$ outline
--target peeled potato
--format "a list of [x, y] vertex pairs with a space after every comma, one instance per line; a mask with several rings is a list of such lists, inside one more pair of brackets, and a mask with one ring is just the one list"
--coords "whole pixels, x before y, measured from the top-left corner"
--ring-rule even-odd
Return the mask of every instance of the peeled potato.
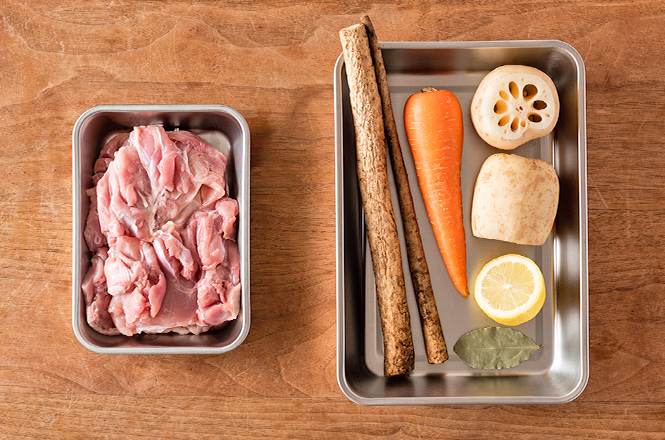
[[527, 245], [542, 245], [547, 239], [551, 231], [558, 207], [559, 193], [559, 181], [554, 167], [548, 162], [537, 159], [531, 159], [516, 155], [499, 153], [488, 157], [482, 166], [476, 181], [472, 205], [471, 220], [473, 236]]
[[476, 131], [485, 142], [499, 149], [511, 150], [529, 141], [549, 134], [557, 123], [559, 112], [559, 99], [555, 85], [548, 75], [533, 67], [518, 65], [505, 65], [495, 69], [485, 76], [479, 85], [472, 100], [470, 115]]

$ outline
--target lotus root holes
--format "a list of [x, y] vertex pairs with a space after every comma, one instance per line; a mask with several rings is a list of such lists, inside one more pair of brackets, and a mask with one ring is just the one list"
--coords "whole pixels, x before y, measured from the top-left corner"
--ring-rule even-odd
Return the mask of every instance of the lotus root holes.
[[494, 112], [497, 114], [502, 114], [507, 112], [508, 110], [508, 106], [506, 102], [502, 100], [496, 102], [494, 108]]
[[508, 115], [507, 115], [503, 117], [498, 121], [499, 126], [503, 126], [507, 125], [510, 121], [511, 117]]
[[[511, 131], [515, 132], [527, 125], [527, 120], [533, 123], [540, 123], [544, 118], [536, 112], [547, 108], [547, 102], [540, 100], [533, 100], [539, 93], [538, 88], [532, 84], [528, 84], [524, 85], [520, 93], [519, 86], [512, 80], [508, 85], [508, 91], [503, 90], [499, 91], [500, 99], [496, 101], [493, 110], [496, 115], [503, 115], [498, 122], [498, 126], [508, 128], [509, 125]], [[528, 114], [524, 120], [517, 116], [507, 114], [510, 110], [508, 102], [511, 98], [516, 99], [521, 98], [525, 101], [532, 101], [531, 108], [536, 111]], [[524, 110], [524, 107], [520, 105], [514, 109], [520, 114]]]
[[517, 99], [519, 95], [519, 89], [516, 83], [512, 81], [509, 84], [509, 89], [510, 93], [513, 97], [513, 98]]
[[538, 92], [538, 90], [536, 86], [532, 84], [528, 84], [524, 86], [522, 93], [523, 98], [527, 101], [528, 101], [534, 98]]
[[547, 107], [547, 103], [545, 101], [539, 100], [537, 100], [533, 102], [533, 108], [536, 110], [543, 110]]

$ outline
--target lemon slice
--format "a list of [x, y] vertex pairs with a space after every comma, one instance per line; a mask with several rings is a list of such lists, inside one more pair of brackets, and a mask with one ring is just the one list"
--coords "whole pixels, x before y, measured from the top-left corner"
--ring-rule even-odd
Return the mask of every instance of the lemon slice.
[[474, 298], [479, 306], [487, 315], [498, 323], [510, 326], [515, 326], [528, 321], [536, 316], [544, 304], [546, 292], [543, 276], [537, 264], [529, 258], [515, 254], [509, 254], [497, 258], [486, 264], [477, 276], [475, 284]]

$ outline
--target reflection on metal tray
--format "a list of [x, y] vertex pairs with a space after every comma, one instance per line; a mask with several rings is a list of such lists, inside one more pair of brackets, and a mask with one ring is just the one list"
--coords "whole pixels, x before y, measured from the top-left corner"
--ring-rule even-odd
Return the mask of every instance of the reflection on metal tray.
[[[224, 353], [238, 347], [248, 334], [250, 323], [249, 238], [250, 213], [249, 200], [249, 170], [250, 146], [249, 129], [243, 117], [235, 110], [223, 105], [110, 105], [91, 108], [80, 116], [73, 129], [73, 220], [74, 224], [73, 251], [73, 328], [78, 339], [86, 348], [99, 353], [134, 354], [159, 353]], [[237, 240], [239, 244], [241, 280], [241, 308], [237, 318], [205, 333], [198, 335], [159, 334], [126, 336], [108, 336], [97, 333], [87, 324], [81, 282], [90, 264], [91, 255], [82, 236], [88, 212], [89, 199], [85, 192], [91, 185], [92, 169], [106, 138], [119, 131], [129, 131], [137, 125], [162, 124], [167, 130], [182, 129], [198, 133], [228, 157], [227, 172], [230, 196], [238, 200], [239, 208]]]
[[[340, 55], [335, 68], [337, 287], [337, 334], [338, 382], [344, 393], [356, 403], [371, 405], [490, 403], [562, 403], [576, 398], [585, 387], [588, 376], [586, 144], [585, 121], [585, 73], [582, 59], [572, 47], [559, 41], [497, 41], [493, 42], [459, 42], [381, 43], [399, 136], [450, 359], [440, 366], [427, 363], [417, 307], [410, 280], [403, 237], [400, 236], [416, 355], [415, 369], [409, 376], [388, 379], [383, 376], [383, 348], [370, 255], [366, 240], [356, 173], [355, 137], [343, 59]], [[507, 370], [474, 370], [459, 359], [452, 349], [458, 338], [468, 331], [497, 324], [481, 312], [472, 297], [464, 298], [453, 287], [435, 241], [418, 185], [415, 170], [404, 130], [402, 112], [407, 98], [426, 86], [451, 90], [458, 97], [464, 113], [464, 143], [462, 185], [470, 287], [483, 265], [493, 258], [506, 253], [519, 253], [533, 259], [542, 268], [548, 296], [542, 310], [536, 318], [515, 328], [545, 346], [524, 363]], [[561, 189], [560, 202], [553, 232], [543, 246], [526, 246], [477, 238], [472, 235], [469, 220], [473, 189], [479, 169], [489, 155], [500, 152], [481, 140], [470, 121], [469, 106], [477, 85], [490, 70], [504, 64], [523, 64], [539, 68], [552, 78], [558, 89], [561, 108], [558, 124], [550, 135], [529, 142], [508, 153], [547, 160], [553, 164], [559, 176]], [[393, 206], [399, 206], [392, 181]], [[395, 209], [396, 221], [401, 222], [399, 209]]]

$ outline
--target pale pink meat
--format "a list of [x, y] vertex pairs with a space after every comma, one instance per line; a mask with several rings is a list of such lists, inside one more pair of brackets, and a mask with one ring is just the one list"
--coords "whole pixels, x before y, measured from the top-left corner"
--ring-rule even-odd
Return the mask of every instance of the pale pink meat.
[[86, 318], [89, 325], [100, 333], [110, 335], [117, 335], [119, 332], [112, 319], [109, 312], [109, 306], [111, 298], [107, 291], [106, 279], [104, 272], [104, 261], [107, 257], [107, 252], [106, 248], [100, 248], [97, 253], [93, 256], [90, 269], [87, 272], [82, 283], [82, 288], [86, 305]]
[[96, 253], [100, 248], [108, 246], [106, 238], [101, 231], [97, 209], [97, 202], [96, 185], [105, 173], [116, 152], [129, 138], [129, 133], [120, 133], [115, 136], [105, 144], [93, 166], [93, 178], [92, 176], [93, 187], [85, 192], [89, 196], [90, 202], [89, 214], [86, 221], [86, 225], [84, 231], [84, 238], [89, 249], [92, 253]]
[[93, 186], [88, 192], [90, 199], [90, 210], [84, 234], [88, 247], [93, 253], [92, 264], [85, 276], [83, 286], [88, 322], [93, 329], [105, 334], [124, 334], [176, 332], [198, 334], [214, 326], [237, 317], [240, 307], [240, 267], [238, 247], [235, 240], [238, 203], [227, 195], [225, 178], [226, 158], [199, 137], [187, 131], [166, 132], [159, 126], [136, 127], [131, 133], [117, 135], [104, 147], [94, 167]]

